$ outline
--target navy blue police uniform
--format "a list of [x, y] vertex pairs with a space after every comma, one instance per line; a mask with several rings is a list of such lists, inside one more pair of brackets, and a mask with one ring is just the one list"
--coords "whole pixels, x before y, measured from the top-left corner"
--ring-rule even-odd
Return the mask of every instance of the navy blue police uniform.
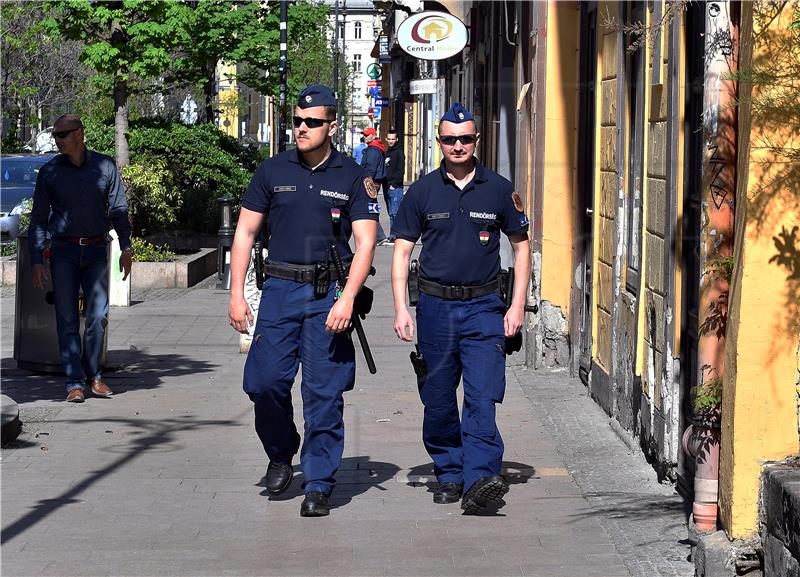
[[[312, 168], [304, 164], [297, 150], [286, 151], [266, 160], [257, 169], [243, 198], [242, 207], [265, 215], [270, 233], [267, 271], [252, 343], [244, 369], [244, 389], [254, 403], [256, 431], [271, 462], [289, 464], [300, 447], [300, 436], [294, 423], [291, 390], [298, 368], [302, 364], [301, 389], [305, 427], [300, 461], [304, 472], [304, 491], [330, 494], [344, 448], [343, 392], [353, 388], [355, 377], [355, 353], [349, 332], [333, 333], [325, 330], [325, 321], [336, 297], [337, 285], [332, 264], [327, 277], [323, 276], [323, 294], [315, 294], [314, 270], [324, 271], [328, 264], [330, 246], [335, 244], [345, 262], [354, 256], [348, 244], [354, 220], [378, 220], [377, 190], [362, 169], [351, 159], [334, 150], [322, 165]], [[305, 108], [335, 104], [332, 93], [325, 86], [315, 85], [301, 92], [298, 106]], [[270, 267], [283, 271], [296, 271], [294, 278], [279, 278], [270, 274]]]
[[[475, 160], [474, 178], [461, 190], [448, 176], [444, 165], [415, 182], [406, 193], [395, 220], [396, 238], [413, 242], [422, 239], [420, 258], [420, 293], [416, 311], [418, 346], [426, 362], [428, 374], [418, 380], [420, 396], [424, 406], [423, 442], [434, 463], [435, 473], [440, 483], [462, 484], [465, 492], [480, 478], [500, 475], [504, 444], [495, 420], [496, 404], [502, 402], [505, 390], [505, 370], [504, 303], [496, 291], [497, 277], [500, 270], [500, 235], [527, 235], [528, 223], [526, 216], [515, 206], [513, 184]], [[459, 105], [441, 118], [456, 123], [471, 120], [472, 116]], [[463, 412], [459, 420], [456, 391], [462, 376], [464, 385]]]

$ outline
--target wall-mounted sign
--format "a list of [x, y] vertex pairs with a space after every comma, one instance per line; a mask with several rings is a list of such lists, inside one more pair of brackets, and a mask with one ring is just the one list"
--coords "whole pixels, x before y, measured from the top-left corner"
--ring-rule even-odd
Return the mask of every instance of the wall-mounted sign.
[[379, 48], [379, 62], [382, 64], [391, 63], [391, 57], [389, 52], [389, 48], [388, 37], [385, 35], [380, 35], [378, 40]]
[[439, 60], [448, 58], [462, 51], [466, 44], [468, 39], [467, 29], [461, 20], [445, 12], [428, 11], [416, 14], [403, 21], [397, 30], [397, 40], [403, 50], [416, 58], [426, 60]]
[[412, 80], [410, 83], [410, 92], [412, 95], [421, 94], [434, 94], [437, 90], [437, 79], [433, 78], [431, 79]]
[[371, 63], [373, 64], [368, 65], [366, 69], [367, 76], [371, 79], [380, 79], [382, 75], [382, 71], [379, 65], [375, 63]]

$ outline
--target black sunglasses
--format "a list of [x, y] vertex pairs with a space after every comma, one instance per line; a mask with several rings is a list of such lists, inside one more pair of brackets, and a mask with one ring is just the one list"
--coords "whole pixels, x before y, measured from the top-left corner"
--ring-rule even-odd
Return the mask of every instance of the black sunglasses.
[[55, 132], [57, 131], [52, 132], [53, 137], [55, 138], [62, 139], [69, 135], [71, 133], [80, 129], [78, 127], [70, 129], [59, 131]]
[[477, 139], [477, 134], [466, 134], [457, 136], [449, 135], [443, 135], [439, 137], [439, 141], [443, 144], [450, 146], [455, 145], [458, 140], [463, 144], [466, 145], [474, 144]]
[[331, 120], [315, 118], [311, 117], [305, 118], [298, 116], [293, 116], [293, 124], [295, 128], [299, 128], [301, 124], [305, 123], [307, 127], [311, 129], [318, 128], [322, 126], [331, 122]]

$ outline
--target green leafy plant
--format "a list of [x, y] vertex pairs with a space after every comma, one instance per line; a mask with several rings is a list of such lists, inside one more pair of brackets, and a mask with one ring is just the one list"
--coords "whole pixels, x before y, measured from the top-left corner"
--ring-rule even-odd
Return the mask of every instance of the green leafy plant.
[[131, 245], [133, 253], [132, 256], [133, 260], [139, 262], [170, 262], [176, 260], [177, 256], [168, 246], [164, 245], [160, 246], [154, 245], [143, 239], [133, 236]]
[[718, 376], [708, 380], [699, 385], [692, 388], [693, 401], [692, 403], [695, 414], [699, 416], [705, 416], [712, 417], [719, 413], [722, 397], [723, 379]]
[[[156, 188], [149, 189], [155, 194], [146, 200], [170, 205], [175, 211], [170, 223], [162, 221], [156, 223], [143, 221], [143, 227], [150, 225], [148, 232], [155, 231], [157, 227], [180, 223], [181, 227], [198, 232], [215, 233], [219, 226], [219, 207], [216, 199], [229, 195], [238, 204], [260, 159], [259, 151], [254, 147], [246, 147], [211, 124], [187, 125], [162, 119], [141, 119], [131, 123], [128, 135], [133, 163], [147, 167], [153, 174], [146, 177], [142, 169], [134, 169], [134, 173]], [[96, 118], [86, 122], [86, 137], [89, 148], [108, 154], [113, 154], [114, 140], [114, 129]], [[160, 174], [158, 183], [154, 181], [154, 174]]]
[[0, 256], [11, 256], [16, 254], [16, 242], [11, 242], [0, 245]]
[[142, 161], [137, 160], [122, 169], [122, 177], [126, 184], [129, 212], [133, 226], [133, 234], [139, 236], [161, 231], [177, 222], [177, 214], [183, 199], [172, 180], [172, 174], [167, 168], [166, 162], [160, 159], [154, 159]]

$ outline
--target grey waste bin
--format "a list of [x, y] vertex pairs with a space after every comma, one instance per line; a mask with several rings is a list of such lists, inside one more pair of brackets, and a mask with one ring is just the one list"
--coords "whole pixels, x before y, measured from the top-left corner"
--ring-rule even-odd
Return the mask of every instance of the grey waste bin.
[[[54, 304], [52, 290], [52, 278], [47, 279], [44, 290], [36, 289], [32, 283], [30, 262], [27, 239], [28, 234], [26, 230], [17, 237], [17, 258], [15, 302], [14, 349], [13, 355], [19, 368], [50, 373], [63, 373], [63, 367], [60, 361]], [[105, 366], [107, 359], [107, 332], [103, 343], [101, 366]], [[80, 323], [81, 336], [84, 329], [84, 318], [81, 314]], [[49, 263], [45, 262], [47, 267], [49, 273]]]

